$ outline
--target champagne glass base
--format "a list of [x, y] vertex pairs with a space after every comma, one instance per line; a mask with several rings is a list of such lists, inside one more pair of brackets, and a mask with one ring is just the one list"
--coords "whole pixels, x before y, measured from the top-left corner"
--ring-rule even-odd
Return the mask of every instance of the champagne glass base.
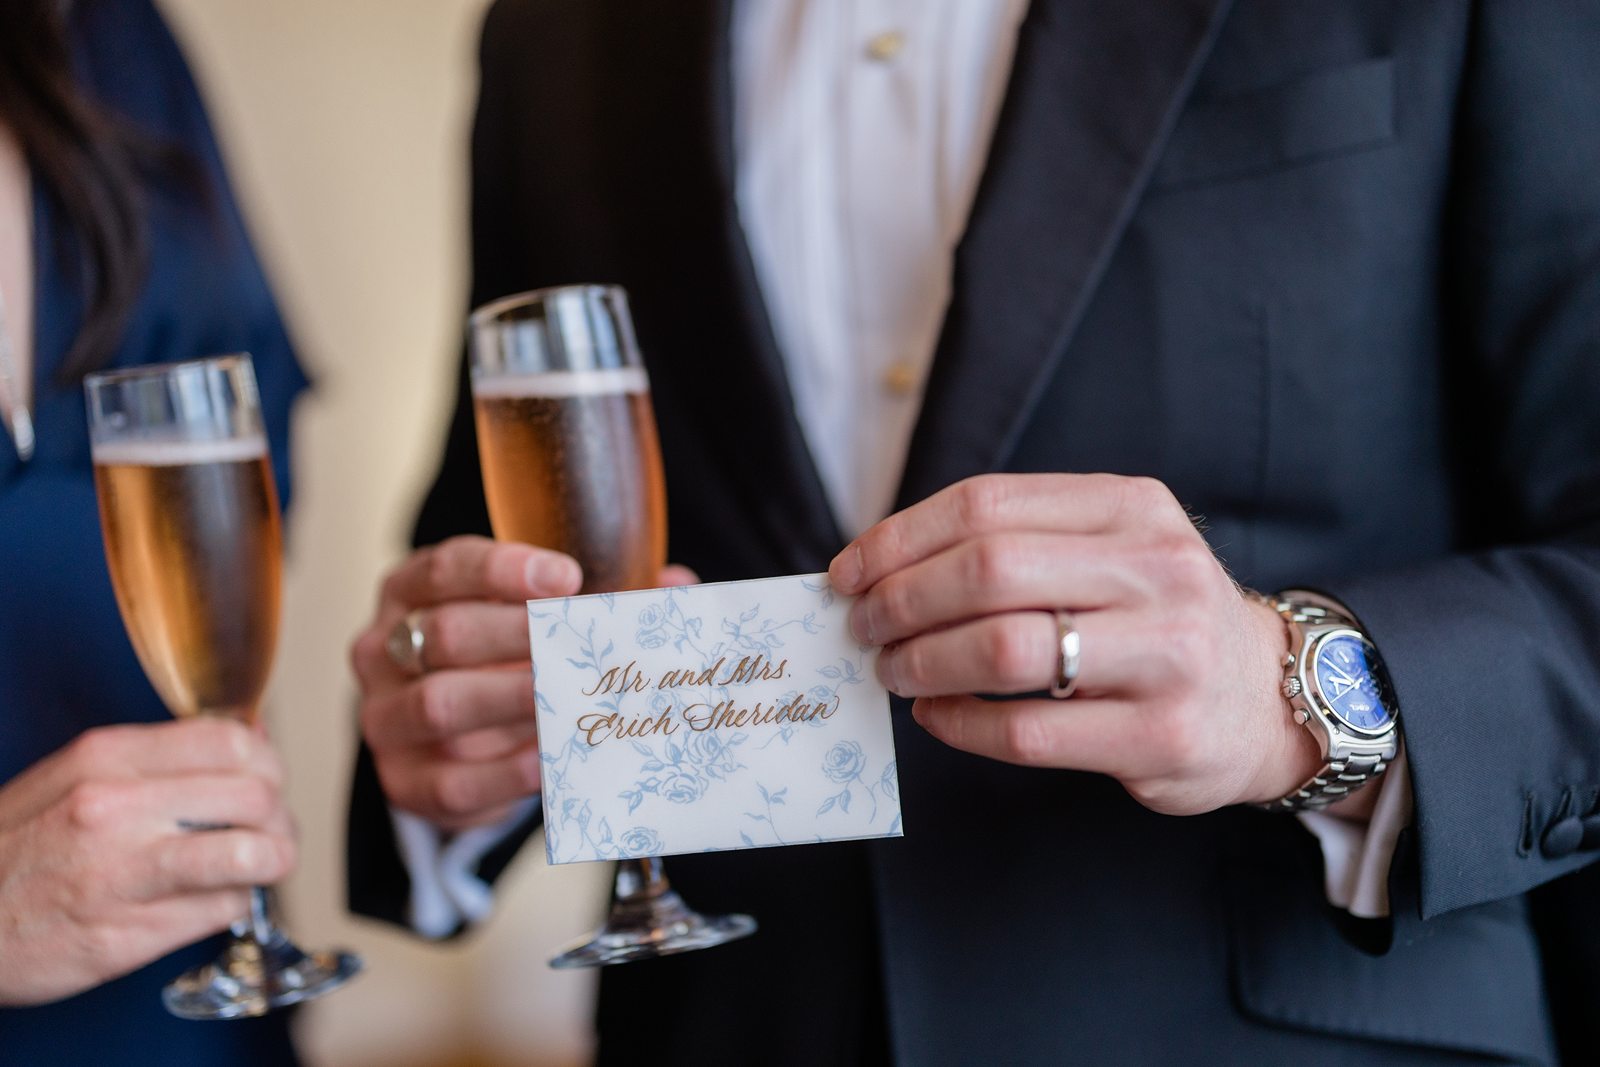
[[305, 954], [277, 930], [265, 945], [248, 938], [235, 938], [216, 961], [185, 973], [163, 989], [163, 1002], [168, 1011], [181, 1018], [193, 1020], [223, 1020], [255, 1017], [321, 996], [342, 986], [363, 968], [360, 957], [338, 949]]
[[703, 916], [687, 907], [675, 891], [668, 889], [641, 900], [619, 900], [605, 926], [591, 937], [574, 944], [549, 961], [549, 966], [558, 970], [612, 965], [714, 947], [753, 934], [757, 928], [756, 920], [746, 915]]

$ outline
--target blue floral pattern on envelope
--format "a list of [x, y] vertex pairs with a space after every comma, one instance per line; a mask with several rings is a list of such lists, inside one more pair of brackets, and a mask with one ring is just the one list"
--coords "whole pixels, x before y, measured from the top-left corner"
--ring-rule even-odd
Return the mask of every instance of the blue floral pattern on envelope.
[[893, 836], [903, 832], [888, 696], [872, 669], [875, 652], [854, 642], [846, 624], [851, 600], [834, 593], [824, 574], [528, 602], [542, 771], [547, 859], [561, 863]]

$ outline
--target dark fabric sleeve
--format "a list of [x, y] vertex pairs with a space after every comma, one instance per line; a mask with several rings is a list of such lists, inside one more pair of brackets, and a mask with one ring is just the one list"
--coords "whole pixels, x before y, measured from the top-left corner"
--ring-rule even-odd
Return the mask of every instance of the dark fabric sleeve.
[[[359, 748], [353, 780], [346, 845], [347, 873], [347, 905], [352, 912], [403, 926], [409, 926], [410, 878], [395, 841], [392, 821], [369, 748], [363, 743]], [[478, 876], [491, 884], [501, 876], [542, 821], [542, 810], [536, 806], [533, 813], [479, 862]], [[458, 936], [466, 930], [460, 925], [450, 936]]]
[[395, 841], [390, 814], [369, 748], [363, 742], [359, 747], [352, 783], [346, 838], [347, 905], [352, 912], [403, 926], [409, 925], [410, 878]]
[[1592, 865], [1539, 888], [1533, 894], [1533, 914], [1543, 950], [1546, 982], [1563, 1064], [1600, 1064], [1600, 1014], [1594, 1010], [1600, 995], [1600, 865]]
[[455, 404], [447, 432], [443, 457], [434, 481], [427, 492], [412, 532], [412, 545], [419, 546], [433, 544], [453, 536], [464, 534], [492, 535], [482, 483], [467, 365], [463, 358], [460, 370]]
[[1400, 707], [1415, 795], [1420, 882], [1416, 911], [1423, 918], [1524, 892], [1596, 859], [1600, 845], [1600, 474], [1600, 66], [1600, 8], [1579, 0], [1532, 5], [1478, 4], [1459, 120], [1455, 185], [1447, 219], [1452, 287], [1444, 314], [1453, 340], [1440, 373], [1449, 391], [1466, 527], [1485, 534], [1452, 557], [1394, 572], [1368, 574], [1327, 585], [1360, 618], [1388, 662]]

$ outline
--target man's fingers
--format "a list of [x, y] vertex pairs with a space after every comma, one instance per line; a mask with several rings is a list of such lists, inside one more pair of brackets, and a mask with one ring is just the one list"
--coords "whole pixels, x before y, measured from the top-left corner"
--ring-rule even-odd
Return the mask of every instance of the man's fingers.
[[[1060, 663], [1060, 629], [1052, 613], [1029, 611], [997, 615], [936, 632], [927, 633], [881, 650], [876, 669], [887, 688], [900, 695], [917, 697], [973, 694], [1015, 694], [1044, 691], [1056, 681]], [[1175, 657], [1148, 651], [1152, 639], [1134, 613], [1111, 611], [1077, 613], [1073, 618], [1080, 642], [1078, 692], [1086, 696], [1125, 694], [1176, 682], [1175, 673], [1186, 668]]]
[[972, 537], [1004, 531], [1025, 531], [1094, 534], [1128, 521], [1157, 521], [1168, 512], [1183, 518], [1166, 488], [1154, 480], [1099, 474], [1035, 474], [1027, 475], [986, 475], [962, 481], [878, 523], [847, 546], [830, 564], [829, 573], [834, 588], [847, 595], [865, 590], [887, 575]]
[[411, 676], [401, 670], [388, 653], [389, 633], [402, 616], [395, 610], [381, 611], [374, 622], [352, 642], [349, 652], [349, 662], [364, 695], [370, 696], [381, 690], [394, 688], [409, 681]]
[[1069, 607], [1078, 612], [1148, 599], [1150, 586], [1137, 547], [1106, 537], [1031, 533], [981, 534], [885, 577], [861, 595], [851, 612], [852, 629], [858, 640], [881, 646], [949, 624], [1007, 611]]
[[668, 564], [659, 574], [657, 579], [659, 587], [679, 587], [699, 584], [701, 580], [696, 572], [689, 567], [678, 564]]
[[402, 616], [412, 610], [454, 600], [492, 600], [515, 603], [534, 598], [575, 594], [581, 583], [581, 569], [570, 556], [526, 544], [496, 542], [486, 538], [463, 535], [417, 551], [390, 574], [383, 587], [379, 619]]
[[929, 733], [950, 746], [981, 756], [1020, 765], [1073, 769], [1110, 775], [1117, 778], [1137, 777], [1160, 765], [1165, 752], [1162, 742], [1154, 738], [1146, 721], [1129, 704], [1107, 700], [1025, 700], [991, 701], [972, 696], [918, 698], [913, 707], [914, 717]]
[[456, 736], [442, 743], [442, 750], [449, 759], [471, 762], [497, 759], [535, 744], [537, 740], [537, 728], [533, 721], [510, 726], [490, 728]]
[[423, 666], [430, 671], [518, 662], [525, 666], [530, 657], [527, 608], [522, 604], [505, 604], [478, 600], [445, 604], [420, 611], [416, 620], [423, 636], [422, 654]]
[[153, 724], [132, 724], [98, 728], [82, 734], [60, 755], [77, 780], [130, 776], [157, 777], [214, 772], [246, 773], [278, 785], [282, 780], [284, 769], [262, 733], [232, 720], [204, 717]]
[[362, 707], [363, 733], [374, 748], [444, 741], [479, 730], [532, 723], [535, 715], [533, 684], [526, 665], [431, 672], [403, 687], [368, 699]]
[[383, 775], [386, 795], [395, 807], [416, 814], [450, 830], [488, 824], [503, 816], [507, 806], [538, 791], [540, 783], [540, 758], [537, 749], [529, 747], [500, 759], [469, 763], [440, 760], [422, 760], [402, 765], [391, 764]]
[[129, 899], [145, 901], [195, 892], [273, 884], [292, 874], [297, 858], [295, 842], [286, 836], [242, 829], [180, 832], [156, 842], [140, 852], [140, 862], [126, 865], [125, 877], [131, 879], [126, 890]]

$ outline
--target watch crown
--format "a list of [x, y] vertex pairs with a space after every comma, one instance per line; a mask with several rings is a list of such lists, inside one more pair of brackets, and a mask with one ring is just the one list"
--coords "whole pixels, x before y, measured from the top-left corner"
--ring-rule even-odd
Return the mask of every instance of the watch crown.
[[1282, 684], [1282, 691], [1285, 698], [1292, 698], [1300, 694], [1302, 690], [1302, 686], [1300, 682], [1297, 678], [1286, 678]]

